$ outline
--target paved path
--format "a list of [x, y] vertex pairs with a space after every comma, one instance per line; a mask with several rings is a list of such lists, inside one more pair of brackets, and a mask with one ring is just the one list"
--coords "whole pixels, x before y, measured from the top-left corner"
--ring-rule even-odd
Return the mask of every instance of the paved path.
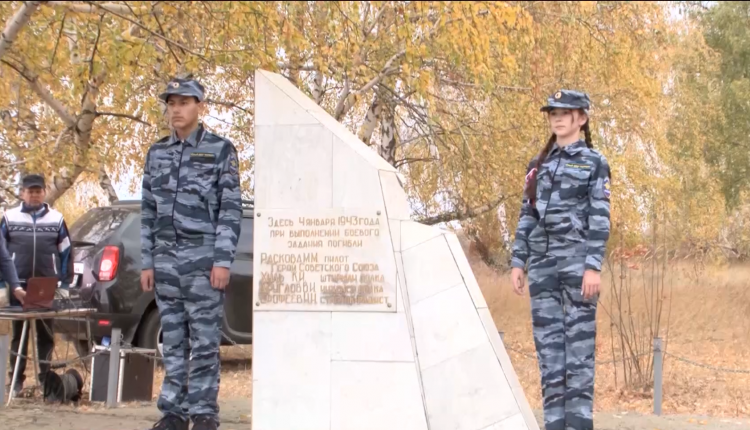
[[[109, 410], [99, 406], [78, 408], [24, 403], [20, 402], [10, 408], [0, 409], [0, 427], [5, 430], [149, 430], [159, 415], [154, 405], [149, 403], [128, 405]], [[679, 416], [656, 417], [633, 414], [598, 413], [595, 418], [596, 430], [710, 430], [750, 430], [750, 418], [740, 419]], [[222, 430], [250, 430], [250, 400], [237, 399], [221, 402]], [[539, 420], [541, 413], [536, 413]]]

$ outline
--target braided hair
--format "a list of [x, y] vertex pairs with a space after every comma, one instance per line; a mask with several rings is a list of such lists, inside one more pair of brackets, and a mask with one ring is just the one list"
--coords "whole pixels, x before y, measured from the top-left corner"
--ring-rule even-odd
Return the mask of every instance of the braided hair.
[[[534, 169], [529, 178], [528, 185], [526, 189], [526, 196], [532, 204], [532, 207], [536, 196], [537, 184], [537, 174], [541, 166], [552, 149], [554, 143], [556, 142], [557, 136], [553, 133], [548, 140], [536, 159]], [[588, 118], [586, 122], [581, 128], [584, 133], [585, 142], [588, 148], [593, 148], [589, 123]], [[579, 111], [583, 113], [583, 109]]]

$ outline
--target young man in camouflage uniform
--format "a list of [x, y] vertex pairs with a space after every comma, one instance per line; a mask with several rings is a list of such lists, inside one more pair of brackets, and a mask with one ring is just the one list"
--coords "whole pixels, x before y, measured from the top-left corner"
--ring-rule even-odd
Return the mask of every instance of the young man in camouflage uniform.
[[164, 430], [187, 430], [191, 418], [194, 430], [215, 430], [219, 425], [217, 400], [220, 380], [219, 350], [223, 317], [224, 290], [227, 286], [239, 236], [242, 210], [236, 149], [230, 141], [206, 130], [198, 120], [204, 105], [204, 87], [193, 79], [173, 79], [160, 97], [167, 105], [167, 113], [174, 132], [152, 145], [146, 157], [142, 185], [142, 270], [141, 285], [145, 292], [154, 289], [163, 331], [163, 358], [166, 374], [157, 406], [164, 416], [152, 428]]
[[[528, 166], [524, 197], [511, 260], [513, 286], [517, 294], [523, 294], [524, 268], [528, 267], [534, 337], [540, 369], [546, 430], [593, 430], [594, 367], [596, 324], [596, 304], [598, 299], [601, 269], [610, 227], [610, 170], [606, 157], [592, 148], [588, 117], [590, 102], [588, 96], [576, 91], [561, 90], [551, 97], [541, 111], [548, 112], [552, 135], [544, 149]], [[579, 139], [582, 130], [586, 139]]]

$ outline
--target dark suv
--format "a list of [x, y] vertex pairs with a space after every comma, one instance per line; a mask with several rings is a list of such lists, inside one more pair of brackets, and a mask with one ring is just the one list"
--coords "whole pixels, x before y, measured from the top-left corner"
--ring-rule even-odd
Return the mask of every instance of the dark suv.
[[[153, 291], [144, 293], [140, 286], [141, 261], [140, 246], [140, 201], [122, 201], [111, 206], [92, 209], [76, 221], [70, 228], [70, 235], [72, 239], [75, 276], [70, 291], [70, 299], [77, 304], [98, 309], [89, 321], [92, 340], [88, 338], [85, 323], [68, 320], [58, 320], [54, 323], [58, 333], [74, 343], [80, 355], [90, 353], [89, 340], [101, 345], [103, 338], [110, 336], [113, 326], [122, 329], [123, 342], [141, 348], [158, 349], [161, 355], [161, 325]], [[243, 216], [240, 236], [225, 299], [222, 344], [251, 344], [252, 330], [253, 209], [252, 202], [243, 200]]]

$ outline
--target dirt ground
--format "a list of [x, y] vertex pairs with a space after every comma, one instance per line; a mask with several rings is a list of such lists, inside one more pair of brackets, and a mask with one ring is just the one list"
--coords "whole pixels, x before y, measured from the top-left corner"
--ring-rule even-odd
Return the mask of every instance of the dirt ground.
[[[730, 268], [709, 268], [696, 275], [682, 266], [674, 267], [668, 277], [674, 285], [667, 298], [668, 309], [663, 316], [666, 321], [659, 331], [668, 346], [664, 367], [664, 417], [650, 415], [653, 400], [650, 385], [624, 384], [624, 370], [632, 379], [633, 369], [626, 369], [621, 365], [604, 364], [597, 366], [595, 420], [597, 430], [635, 430], [750, 429], [750, 371], [729, 372], [716, 369], [750, 369], [750, 267], [746, 266]], [[0, 430], [54, 429], [59, 430], [91, 429], [114, 430], [149, 429], [158, 416], [154, 403], [128, 405], [112, 410], [86, 403], [75, 408], [43, 405], [33, 393], [31, 398], [18, 399], [9, 409], [0, 408]], [[520, 298], [512, 294], [505, 274], [499, 274], [471, 259], [475, 274], [498, 327], [502, 331], [514, 368], [534, 410], [541, 409], [538, 366], [535, 359], [528, 298]], [[222, 388], [219, 396], [222, 407], [222, 430], [251, 429], [252, 355], [250, 346], [222, 347]], [[611, 327], [611, 282], [604, 279], [604, 293], [601, 300], [602, 310], [598, 315], [597, 360], [608, 360], [614, 355], [622, 357], [618, 344], [622, 341]], [[652, 316], [647, 303], [638, 303], [635, 299], [646, 296], [647, 289], [633, 287], [633, 302], [628, 304], [628, 311], [633, 313], [637, 334], [644, 321], [646, 327], [636, 339], [646, 351], [651, 343], [648, 322]], [[73, 360], [77, 356], [71, 346], [59, 338], [53, 361]], [[163, 370], [157, 369], [153, 384], [154, 402], [163, 378]], [[90, 375], [80, 363], [71, 365], [81, 372], [87, 388]], [[7, 325], [0, 321], [0, 333], [7, 333]], [[640, 364], [648, 364], [651, 357], [644, 357]], [[693, 363], [679, 361], [680, 357], [690, 359]]]
[[[0, 421], [4, 430], [89, 430], [93, 429], [112, 430], [148, 430], [159, 416], [154, 404], [129, 404], [111, 410], [99, 405], [74, 408], [70, 406], [51, 406], [22, 400], [8, 408], [0, 409]], [[709, 429], [724, 430], [750, 430], [750, 420], [709, 418], [697, 416], [680, 415], [660, 417], [626, 413], [595, 413], [595, 425], [598, 430], [703, 430]], [[221, 428], [227, 430], [251, 430], [250, 399], [230, 399], [221, 402]], [[542, 423], [540, 414], [537, 410], [537, 419]]]

